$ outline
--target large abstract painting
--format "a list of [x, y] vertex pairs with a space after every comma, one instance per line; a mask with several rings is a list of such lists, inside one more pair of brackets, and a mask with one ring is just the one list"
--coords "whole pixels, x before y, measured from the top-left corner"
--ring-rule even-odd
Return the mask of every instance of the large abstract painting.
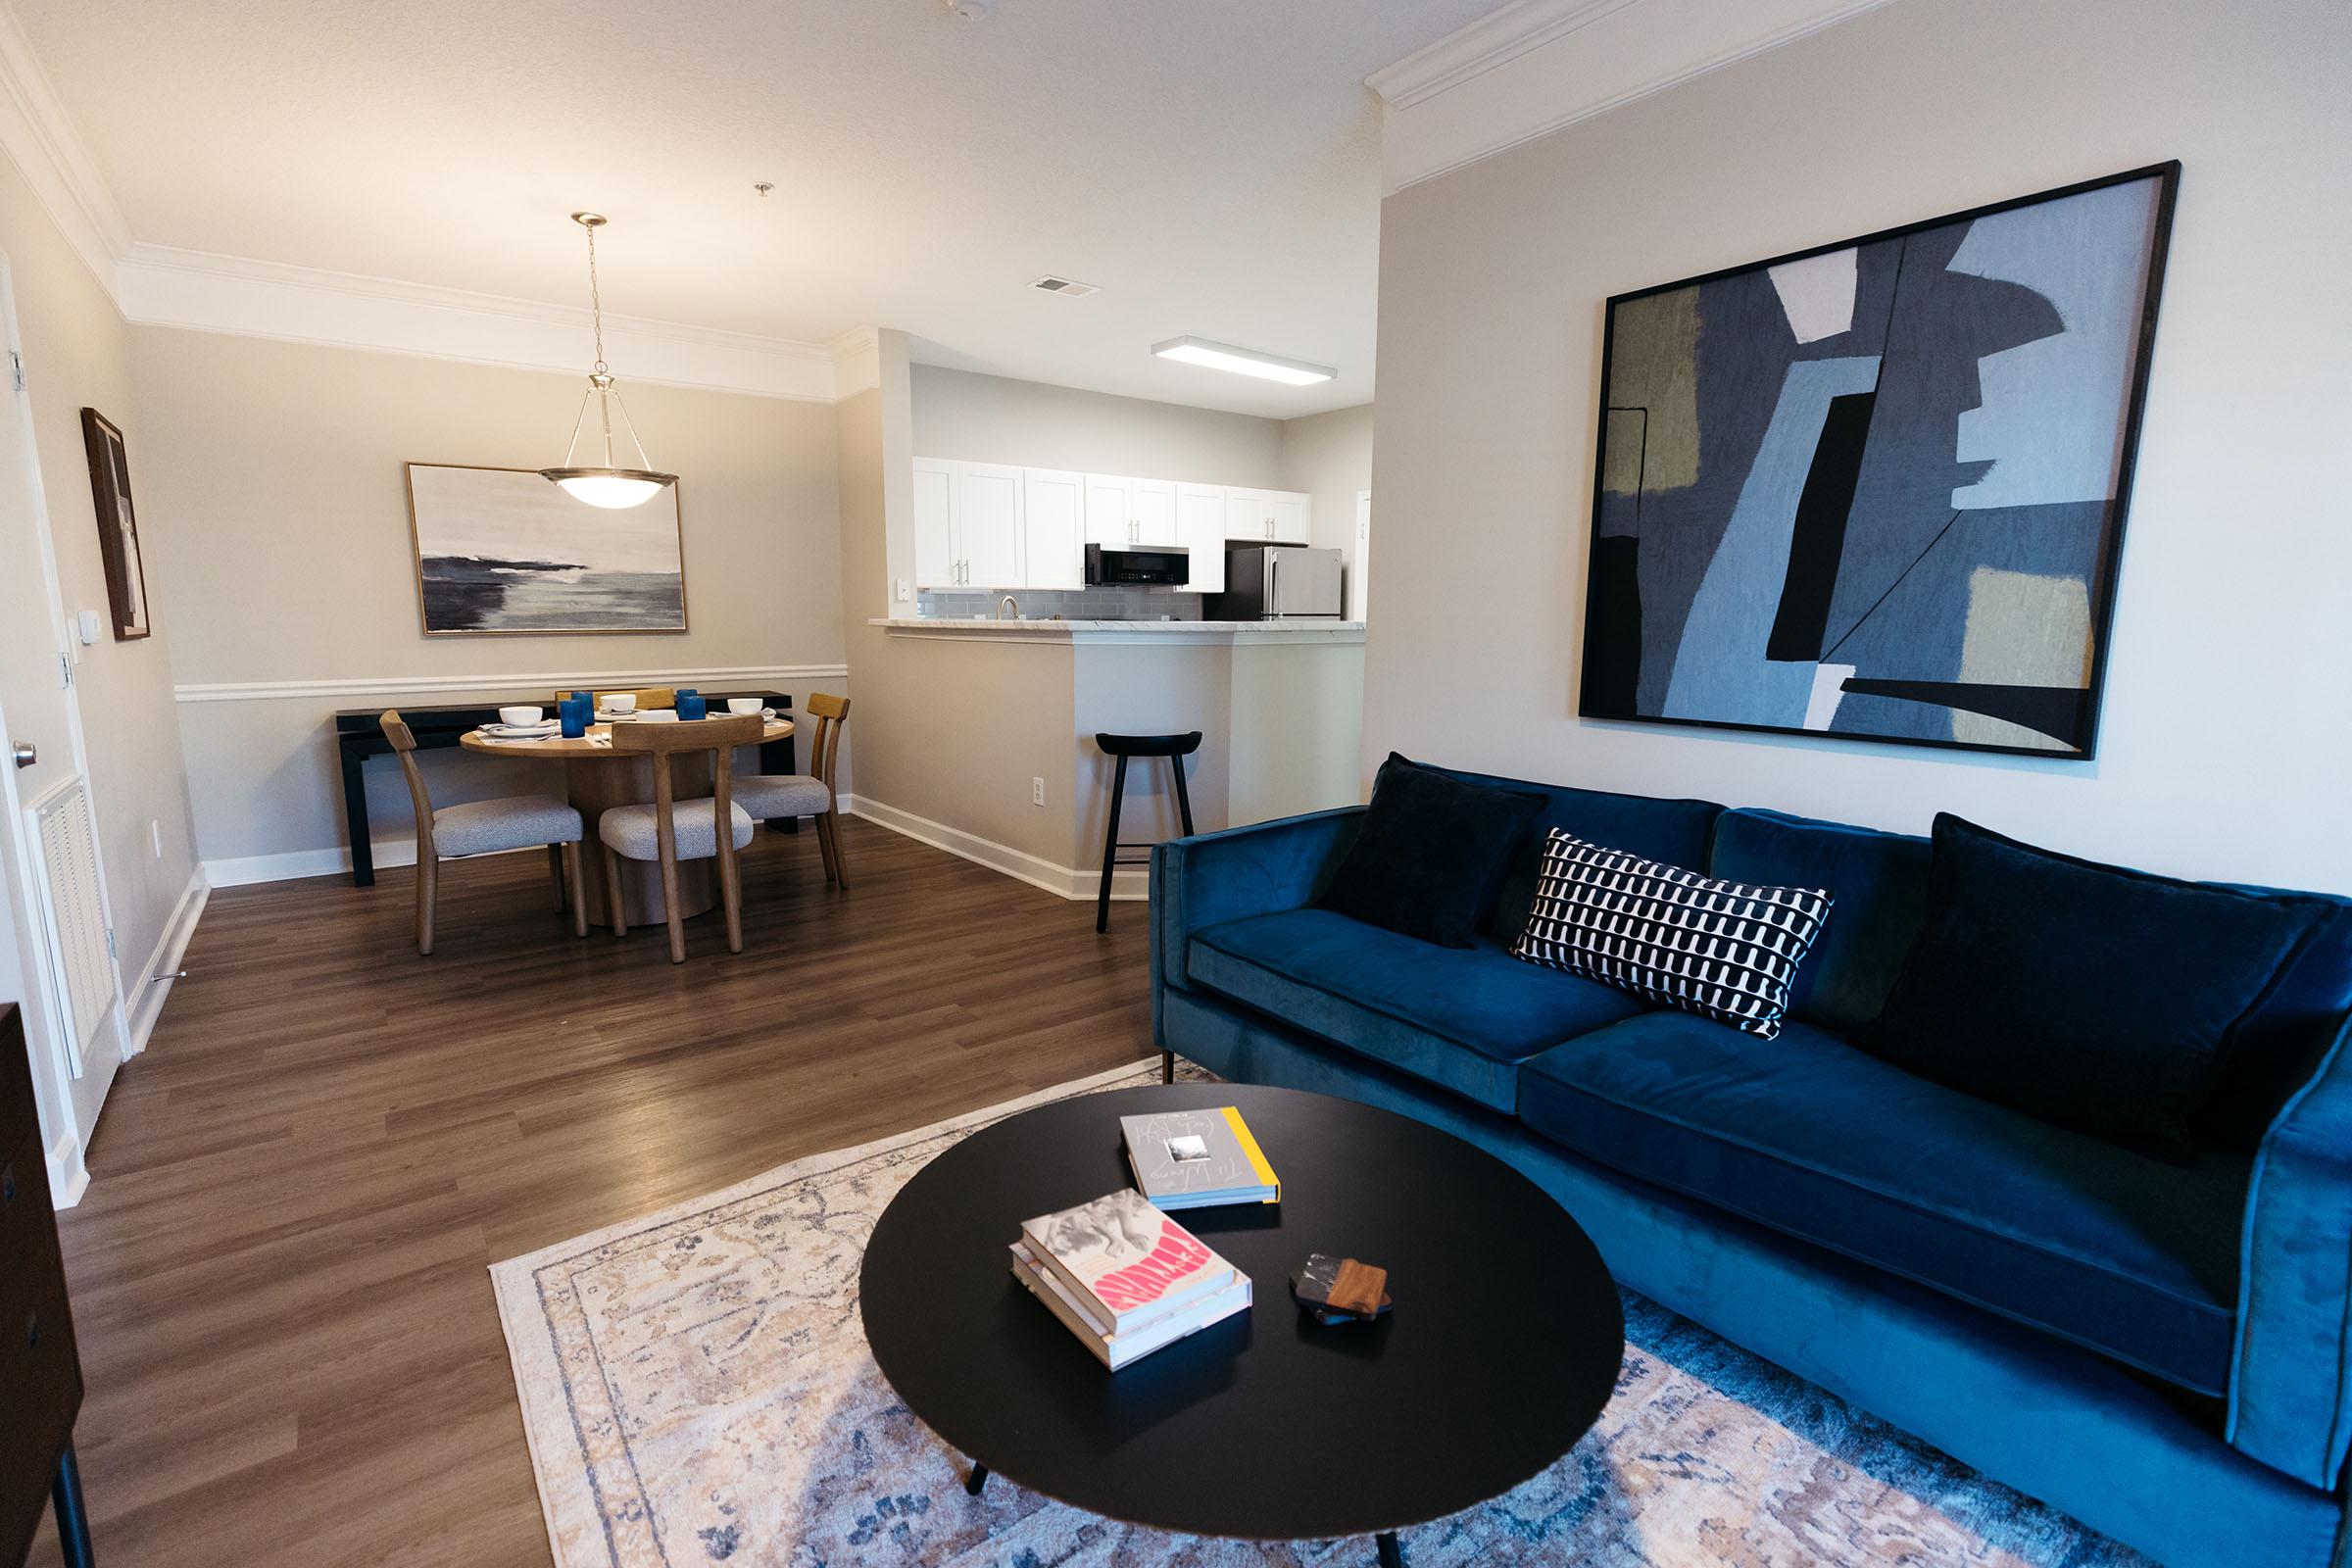
[[606, 510], [576, 500], [535, 470], [414, 464], [407, 465], [423, 628], [426, 634], [608, 632], [675, 633], [687, 630], [678, 488], [674, 483], [635, 509]]
[[1608, 304], [1580, 711], [1590, 717], [1708, 725], [2090, 758], [2125, 510], [2179, 165], [2169, 164], [1613, 299]]

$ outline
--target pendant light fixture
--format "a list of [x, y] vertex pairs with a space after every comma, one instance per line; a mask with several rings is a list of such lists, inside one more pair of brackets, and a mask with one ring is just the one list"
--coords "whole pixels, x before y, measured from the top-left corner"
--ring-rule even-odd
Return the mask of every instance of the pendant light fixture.
[[[677, 480], [674, 474], [653, 470], [604, 358], [600, 296], [595, 258], [595, 232], [608, 219], [596, 213], [576, 212], [569, 216], [586, 230], [596, 359], [562, 466], [543, 468], [539, 472], [578, 500], [600, 508], [616, 510], [637, 507]], [[591, 400], [598, 405], [602, 441], [602, 464], [588, 466], [571, 466]], [[636, 449], [640, 467], [622, 467], [613, 465], [612, 412], [617, 406], [628, 440]]]

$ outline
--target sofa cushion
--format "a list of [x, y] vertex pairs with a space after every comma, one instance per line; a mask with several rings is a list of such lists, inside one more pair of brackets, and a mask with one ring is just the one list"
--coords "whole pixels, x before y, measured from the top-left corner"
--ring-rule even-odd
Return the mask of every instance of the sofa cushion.
[[1441, 948], [1321, 909], [1298, 909], [1223, 923], [1196, 933], [1188, 948], [1187, 972], [1195, 987], [1214, 991], [1343, 1047], [1507, 1113], [1517, 1106], [1519, 1062], [1571, 1037], [1631, 1016], [1643, 1009], [1641, 1001], [1606, 986], [1515, 960], [1491, 940], [1468, 949]]
[[2239, 1223], [2250, 1162], [2213, 1155], [2191, 1169], [2170, 1166], [1932, 1083], [1873, 1058], [1814, 1026], [1791, 1022], [1769, 1048], [1731, 1028], [1684, 1012], [1657, 1011], [1616, 1024], [1538, 1054], [1522, 1072], [1520, 1119], [1540, 1133], [1601, 1162], [2051, 1332], [2206, 1395], [2228, 1387], [2237, 1287]]
[[1453, 776], [1479, 785], [1543, 794], [1550, 803], [1535, 819], [1506, 871], [1491, 919], [1484, 928], [1507, 945], [1522, 931], [1537, 889], [1547, 832], [1557, 828], [1592, 843], [1605, 845], [1669, 864], [1694, 868], [1704, 866], [1714, 823], [1725, 808], [1711, 802], [1616, 794], [1449, 769]]
[[1727, 809], [1716, 821], [1708, 870], [1714, 876], [1735, 881], [1827, 889], [1837, 902], [1826, 927], [1797, 974], [1788, 1014], [1836, 1031], [1851, 1031], [1879, 1016], [1925, 917], [1931, 848], [1928, 839], [1747, 808]]
[[2023, 844], [1944, 812], [1936, 818], [1928, 918], [1883, 1013], [1853, 1038], [1862, 1049], [1926, 1077], [2173, 1163], [2190, 1164], [2197, 1154], [2191, 1121], [2208, 1099], [2236, 1025], [2261, 1004], [2334, 907], [2322, 898], [2267, 897], [2093, 862]]
[[1358, 834], [1318, 901], [1322, 906], [1388, 930], [1451, 948], [1475, 947], [1480, 926], [1490, 918], [1510, 857], [1533, 818], [1549, 803], [1542, 793], [1499, 789], [1468, 781], [1392, 754], [1380, 768]]

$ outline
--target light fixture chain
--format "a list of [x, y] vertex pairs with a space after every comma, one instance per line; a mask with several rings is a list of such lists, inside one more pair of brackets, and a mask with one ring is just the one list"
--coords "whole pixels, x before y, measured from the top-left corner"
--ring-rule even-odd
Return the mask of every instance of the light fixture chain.
[[595, 224], [586, 225], [589, 270], [591, 285], [593, 329], [595, 346], [595, 368], [600, 374], [607, 371], [602, 334], [601, 298], [596, 260]]

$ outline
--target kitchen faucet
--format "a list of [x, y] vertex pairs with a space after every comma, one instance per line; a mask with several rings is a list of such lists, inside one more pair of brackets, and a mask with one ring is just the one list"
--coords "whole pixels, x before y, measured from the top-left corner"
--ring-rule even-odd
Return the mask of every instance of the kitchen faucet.
[[1000, 620], [1004, 619], [1005, 609], [1009, 606], [1013, 612], [1013, 619], [1021, 619], [1016, 599], [1011, 594], [1007, 594], [1003, 597], [996, 610], [996, 618]]

